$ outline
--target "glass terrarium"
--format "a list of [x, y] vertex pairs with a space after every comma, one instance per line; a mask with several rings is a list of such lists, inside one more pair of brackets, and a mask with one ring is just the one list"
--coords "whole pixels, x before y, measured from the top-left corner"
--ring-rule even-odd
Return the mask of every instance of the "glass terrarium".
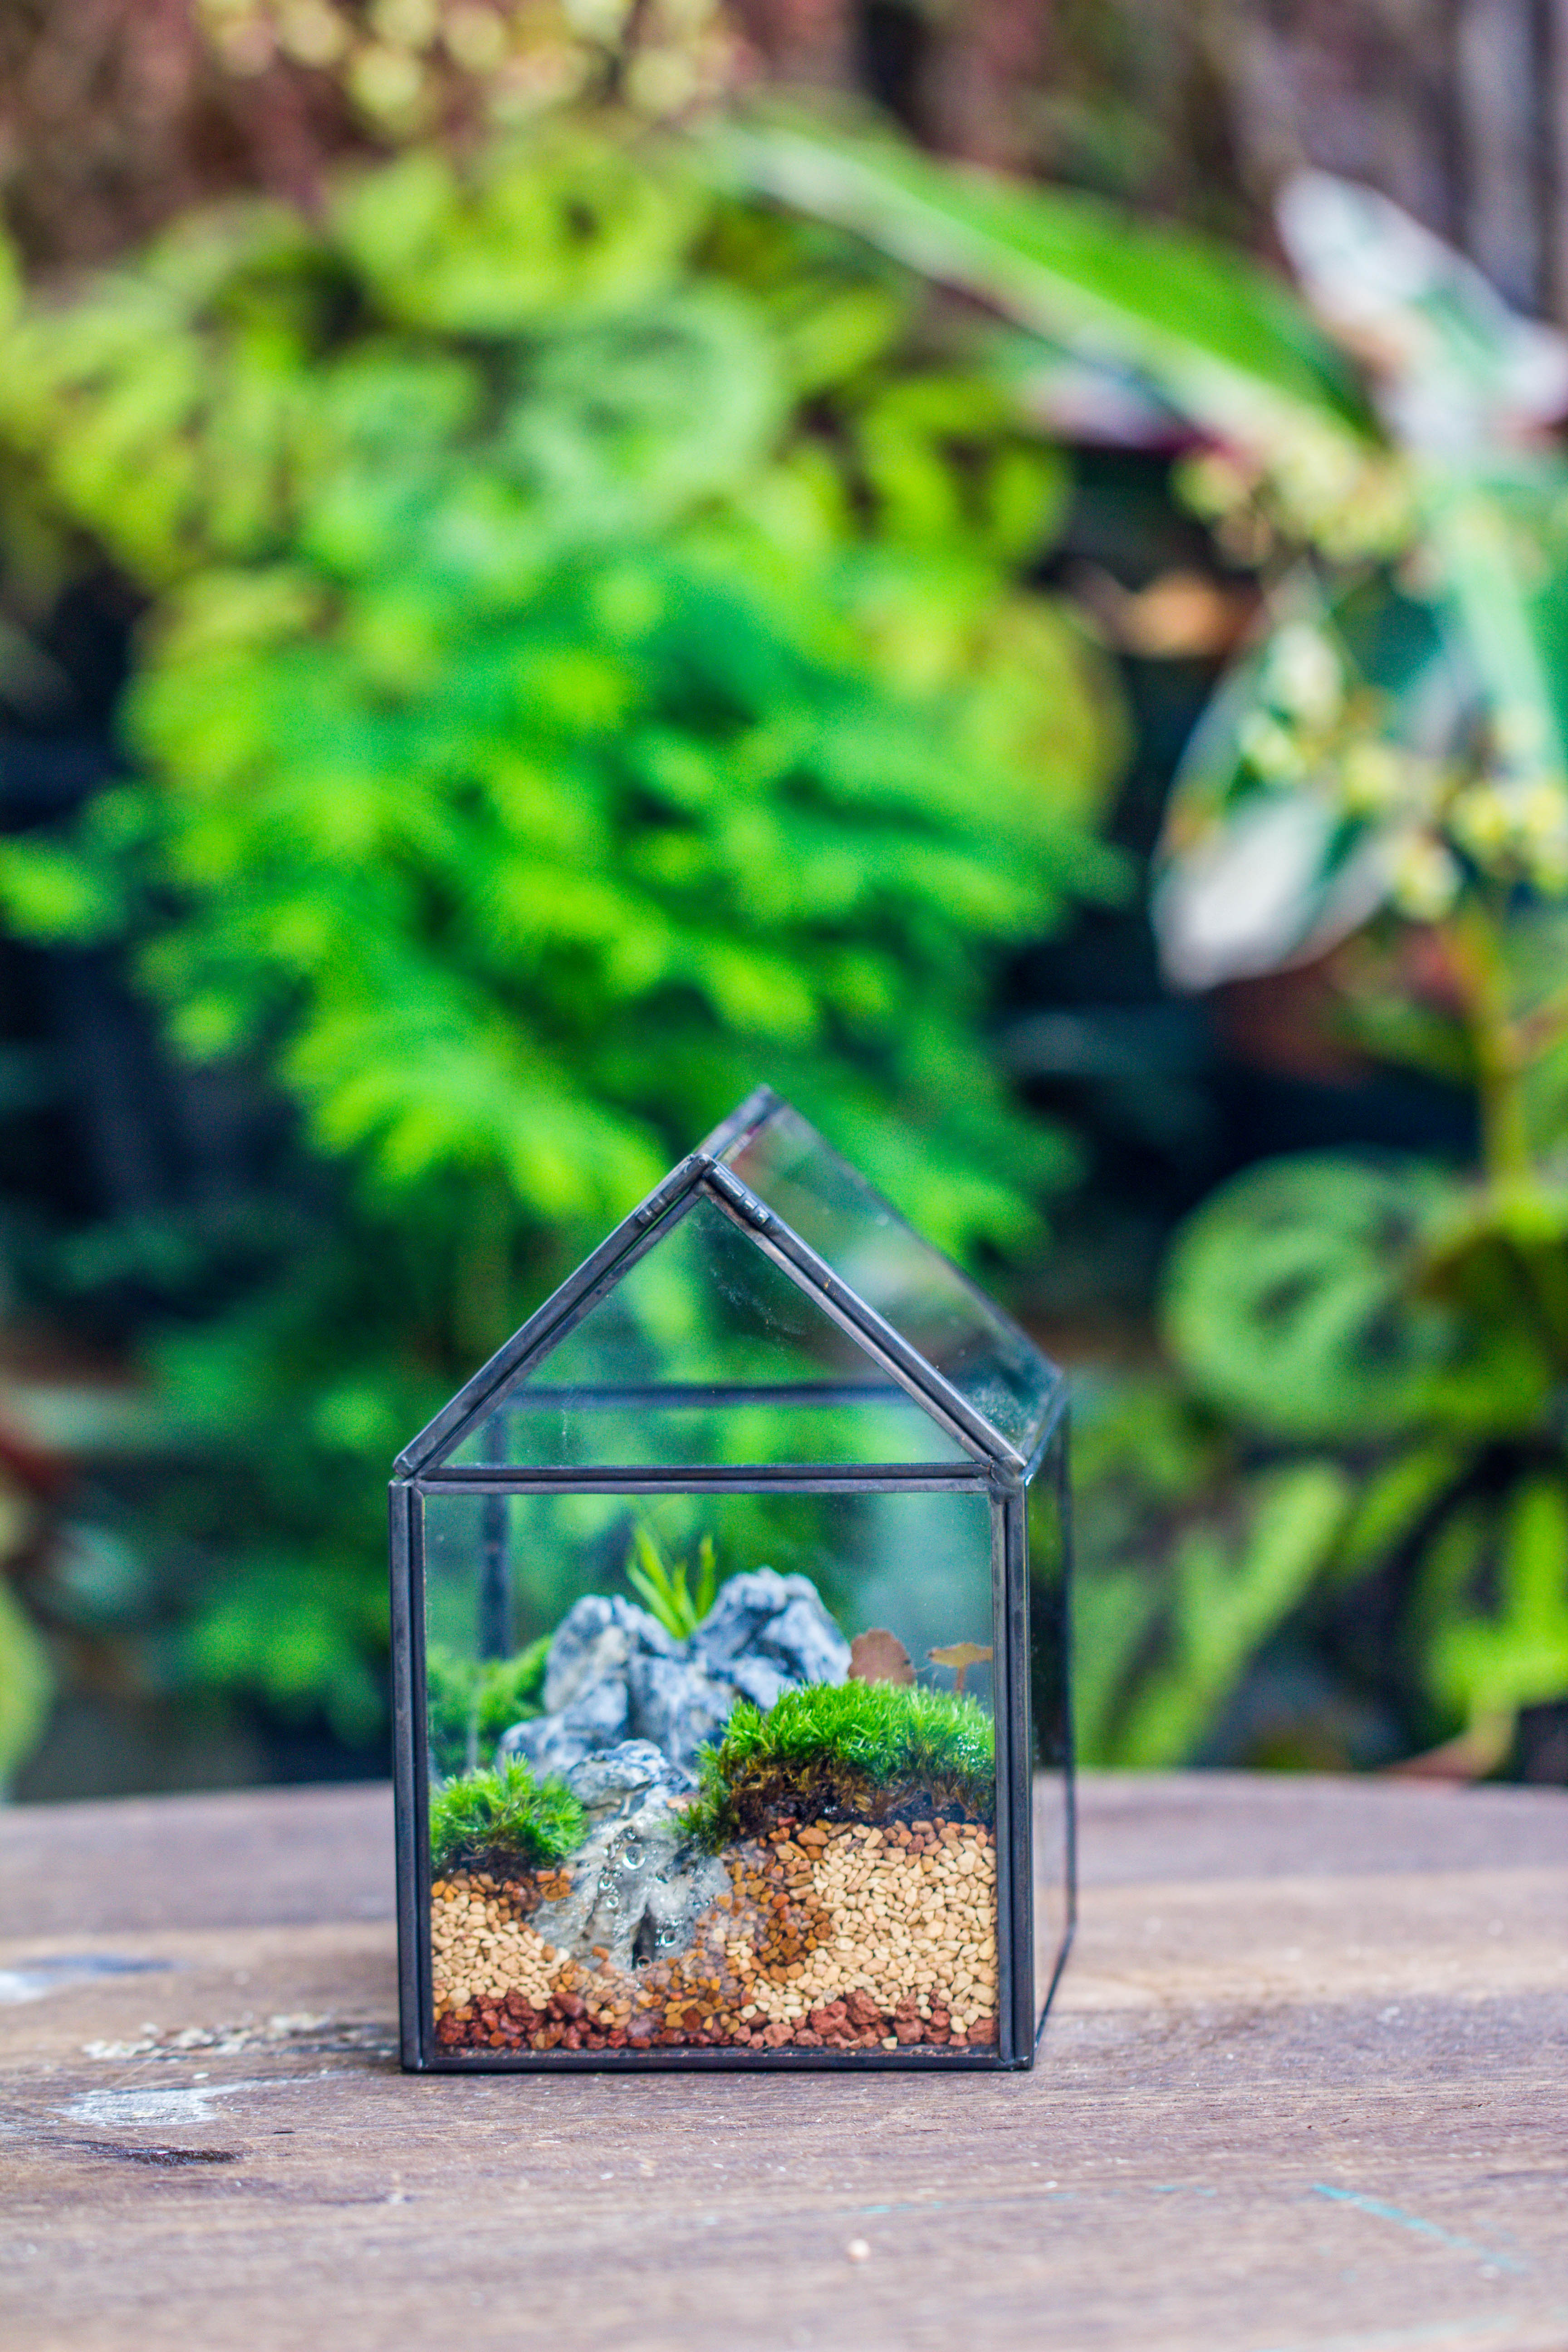
[[403, 2063], [418, 2069], [1028, 2066], [1071, 1930], [1072, 1817], [1068, 1724], [1064, 1381], [1036, 1345], [775, 1096], [762, 1090], [670, 1174], [405, 1451], [391, 1490]]

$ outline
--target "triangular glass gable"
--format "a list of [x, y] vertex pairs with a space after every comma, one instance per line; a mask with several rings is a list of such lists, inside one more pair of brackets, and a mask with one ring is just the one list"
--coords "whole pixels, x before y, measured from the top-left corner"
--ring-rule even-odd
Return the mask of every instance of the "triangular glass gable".
[[800, 1281], [775, 1263], [727, 1208], [699, 1188], [666, 1219], [647, 1244], [580, 1310], [569, 1309], [559, 1336], [489, 1400], [489, 1410], [440, 1457], [445, 1466], [633, 1467], [657, 1464], [717, 1466], [784, 1463], [944, 1465], [967, 1462], [973, 1455], [835, 1319]]
[[1017, 1454], [1026, 1459], [1044, 1433], [1059, 1391], [1060, 1376], [1043, 1352], [949, 1260], [927, 1242], [787, 1104], [763, 1093], [711, 1137], [707, 1148], [932, 1368]]

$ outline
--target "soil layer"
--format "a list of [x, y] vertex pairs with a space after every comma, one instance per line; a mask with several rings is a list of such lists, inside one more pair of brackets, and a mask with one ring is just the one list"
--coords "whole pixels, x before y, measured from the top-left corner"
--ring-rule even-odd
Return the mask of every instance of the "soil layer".
[[742, 1843], [723, 1856], [731, 1890], [701, 1917], [688, 1950], [626, 1973], [598, 1951], [584, 1961], [555, 1951], [528, 1923], [540, 1903], [565, 1894], [573, 1865], [510, 1879], [461, 1872], [432, 1888], [435, 2008], [438, 2044], [450, 2053], [696, 2047], [993, 2052], [996, 2038], [995, 1853], [994, 1833], [983, 1825], [937, 1817], [888, 1826], [826, 1821], [778, 1822], [764, 1837]]
[[[719, 1821], [736, 1840], [766, 1838], [773, 1825], [786, 1818], [830, 1824], [889, 1826], [937, 1816], [944, 1822], [988, 1824], [994, 1819], [994, 1788], [981, 1792], [970, 1781], [879, 1782], [837, 1759], [825, 1758], [812, 1762], [740, 1767], [727, 1785]], [[968, 1800], [984, 1795], [984, 1805]]]

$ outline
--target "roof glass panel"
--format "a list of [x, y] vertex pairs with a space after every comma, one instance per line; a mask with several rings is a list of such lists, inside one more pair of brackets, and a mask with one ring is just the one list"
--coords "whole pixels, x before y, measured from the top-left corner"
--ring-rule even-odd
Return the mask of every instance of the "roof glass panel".
[[970, 1459], [964, 1449], [710, 1199], [700, 1194], [543, 1357], [510, 1383], [492, 1411], [445, 1458], [453, 1465], [639, 1466], [653, 1464], [826, 1463], [942, 1464]]
[[789, 1106], [780, 1103], [728, 1145], [719, 1156], [765, 1205], [773, 1211], [1021, 1454], [1028, 1455], [1047, 1419], [1060, 1375], [1033, 1342], [955, 1266], [926, 1241]]

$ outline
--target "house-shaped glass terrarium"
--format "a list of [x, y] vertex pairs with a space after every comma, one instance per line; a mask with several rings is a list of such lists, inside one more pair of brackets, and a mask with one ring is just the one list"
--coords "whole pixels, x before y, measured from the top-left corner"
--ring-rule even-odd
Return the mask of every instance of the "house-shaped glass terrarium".
[[403, 2062], [415, 2069], [1027, 2066], [1071, 1927], [1071, 1807], [1066, 1698], [1065, 1423], [1062, 1378], [1028, 1339], [772, 1093], [760, 1092], [671, 1173], [406, 1449], [391, 1488]]

